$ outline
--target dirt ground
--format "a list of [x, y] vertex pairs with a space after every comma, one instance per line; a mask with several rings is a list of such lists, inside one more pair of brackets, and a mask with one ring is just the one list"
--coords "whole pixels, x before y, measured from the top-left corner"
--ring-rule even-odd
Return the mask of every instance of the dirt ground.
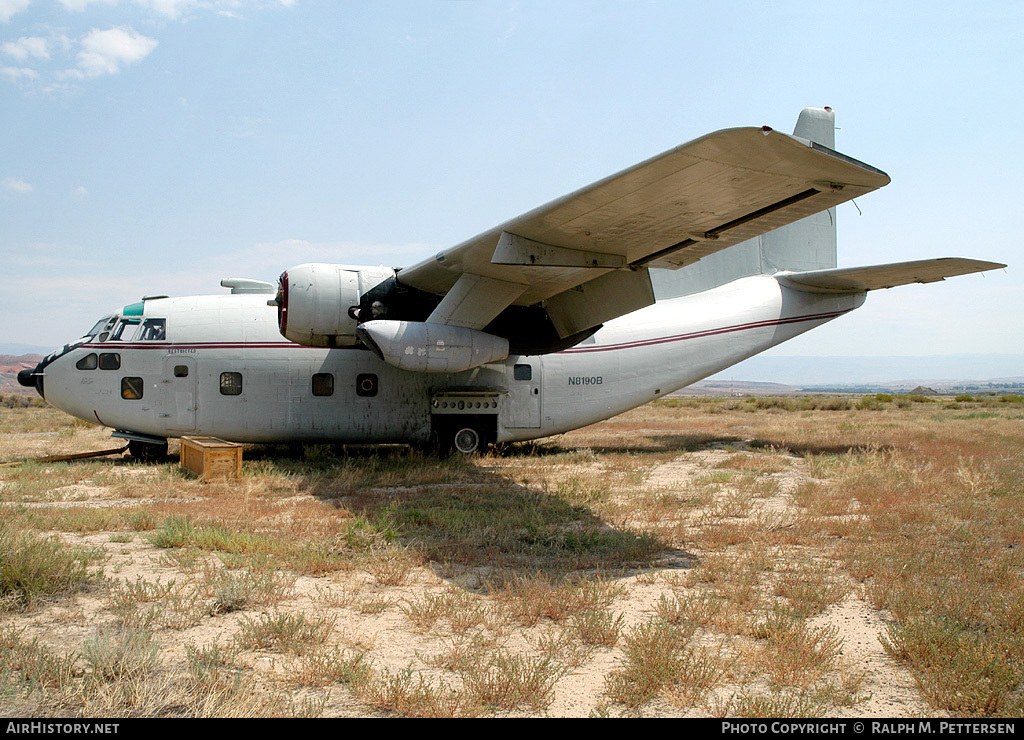
[[[235, 646], [223, 666], [258, 688], [247, 700], [250, 710], [225, 705], [224, 714], [309, 713], [330, 717], [469, 713], [466, 689], [473, 669], [450, 667], [459, 656], [498, 676], [488, 658], [499, 653], [532, 661], [519, 667], [555, 667], [534, 679], [544, 685], [533, 698], [501, 705], [498, 700], [470, 712], [487, 716], [709, 716], [804, 713], [807, 705], [778, 703], [766, 708], [754, 698], [804, 697], [828, 684], [837, 698], [818, 701], [812, 713], [836, 717], [913, 717], [946, 715], [925, 699], [912, 673], [882, 646], [891, 614], [872, 605], [863, 588], [836, 556], [836, 537], [782, 540], [775, 533], [800, 527], [807, 510], [797, 500], [808, 485], [822, 485], [821, 457], [758, 444], [778, 419], [741, 414], [642, 409], [597, 426], [561, 436], [539, 447], [477, 458], [453, 480], [345, 484], [339, 493], [324, 493], [333, 484], [297, 473], [264, 481], [261, 467], [248, 468], [242, 481], [203, 484], [177, 472], [174, 460], [142, 466], [116, 457], [103, 462], [39, 465], [32, 481], [17, 467], [0, 468], [0, 498], [11, 511], [44, 511], [53, 523], [59, 511], [100, 512], [151, 511], [153, 529], [82, 523], [44, 530], [71, 546], [100, 552], [103, 580], [69, 596], [37, 599], [29, 608], [0, 611], [0, 633], [17, 634], [22, 645], [36, 639], [53, 652], [82, 655], [83, 646], [101, 630], [122, 628], [128, 620], [117, 608], [115, 584], [163, 584], [183, 589], [164, 595], [161, 616], [149, 622], [159, 651], [157, 674], [187, 676], [190, 653], [213, 646]], [[662, 542], [644, 563], [586, 561], [578, 568], [550, 568], [543, 555], [510, 556], [499, 571], [503, 579], [543, 576], [544, 583], [598, 581], [609, 594], [599, 608], [615, 622], [611, 640], [581, 640], [569, 629], [573, 619], [546, 614], [524, 619], [522, 603], [499, 598], [491, 580], [497, 570], [484, 556], [440, 561], [417, 533], [392, 540], [370, 561], [355, 556], [321, 569], [274, 567], [281, 583], [279, 597], [221, 612], [185, 604], [190, 597], [208, 603], [210, 571], [235, 566], [213, 547], [192, 554], [154, 543], [153, 531], [166, 516], [210, 517], [218, 500], [251, 505], [257, 520], [279, 522], [279, 537], [293, 536], [286, 523], [311, 516], [352, 519], [364, 499], [401, 508], [426, 489], [442, 497], [447, 489], [471, 496], [474, 484], [566, 499], [574, 512], [559, 534], [652, 531]], [[610, 677], [626, 674], [629, 641], [665, 613], [665, 600], [714, 589], [736, 613], [732, 621], [698, 627], [690, 640], [717, 660], [717, 677], [695, 698], [670, 685], [631, 707], [611, 691]], [[780, 599], [779, 579], [809, 563], [827, 563], [828, 578], [842, 585], [841, 597], [806, 618], [806, 634], [834, 637], [837, 652], [818, 675], [804, 683], [774, 679], [752, 612], [764, 613]], [[28, 426], [4, 433], [4, 459], [112, 446], [105, 429], [61, 426], [48, 432]], [[308, 624], [328, 625], [315, 644], [300, 648], [244, 645], [238, 639], [247, 627], [283, 614], [303, 615]], [[763, 541], [769, 562], [760, 567], [752, 599], [722, 587], [708, 569], [715, 559], [748, 562]], [[67, 692], [37, 705], [39, 713], [147, 714], [147, 706], [103, 705]], [[337, 673], [319, 672], [312, 658], [333, 652], [362, 657], [374, 677], [360, 690]], [[430, 621], [419, 616], [429, 602], [461, 598], [461, 606]], [[748, 533], [724, 546], [711, 541], [725, 526]], [[825, 416], [804, 420], [826, 438], [835, 433]], [[290, 700], [287, 712], [261, 703], [268, 692]], [[160, 600], [142, 596], [128, 607], [137, 615]], [[569, 493], [581, 480], [590, 488], [590, 499]], [[79, 656], [75, 675], [89, 677], [90, 664]], [[455, 625], [456, 614], [477, 616], [466, 625]], [[746, 493], [732, 485], [743, 468]], [[856, 505], [833, 517], [857, 518]]]

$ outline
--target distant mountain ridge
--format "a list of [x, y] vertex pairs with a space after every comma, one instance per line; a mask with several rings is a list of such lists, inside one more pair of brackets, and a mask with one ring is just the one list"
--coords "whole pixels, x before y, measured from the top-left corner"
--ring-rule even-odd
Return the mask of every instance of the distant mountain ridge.
[[1024, 354], [987, 355], [979, 354], [957, 354], [953, 355], [858, 357], [756, 356], [707, 379], [718, 382], [732, 380], [783, 384], [800, 387], [851, 385], [874, 385], [911, 388], [921, 385], [1008, 384], [1024, 384]]
[[56, 349], [58, 345], [50, 347], [18, 343], [0, 343], [0, 356], [13, 356], [17, 357], [36, 354], [44, 356]]

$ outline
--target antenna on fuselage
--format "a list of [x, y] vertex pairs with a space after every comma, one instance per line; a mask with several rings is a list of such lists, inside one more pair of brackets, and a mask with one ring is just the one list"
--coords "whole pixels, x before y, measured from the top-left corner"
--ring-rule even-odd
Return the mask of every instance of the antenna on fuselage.
[[229, 278], [221, 281], [220, 285], [226, 288], [230, 288], [232, 294], [255, 293], [276, 293], [276, 286], [268, 282], [259, 280], [242, 278]]

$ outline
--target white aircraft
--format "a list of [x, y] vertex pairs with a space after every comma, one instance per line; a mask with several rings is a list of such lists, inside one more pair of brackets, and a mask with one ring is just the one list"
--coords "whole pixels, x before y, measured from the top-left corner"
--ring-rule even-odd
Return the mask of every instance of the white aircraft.
[[146, 298], [101, 319], [85, 336], [51, 354], [18, 377], [61, 410], [114, 429], [136, 456], [166, 452], [167, 438], [198, 434], [239, 442], [435, 443], [445, 450], [473, 453], [487, 445], [546, 437], [598, 422], [677, 390], [857, 308], [870, 290], [1005, 267], [958, 257], [836, 270], [835, 206], [888, 184], [886, 173], [834, 151], [834, 116], [830, 108], [802, 110], [792, 137], [766, 127], [730, 129], [707, 135], [570, 194], [406, 269], [306, 263], [286, 270], [277, 286], [256, 280], [226, 279], [231, 295]]

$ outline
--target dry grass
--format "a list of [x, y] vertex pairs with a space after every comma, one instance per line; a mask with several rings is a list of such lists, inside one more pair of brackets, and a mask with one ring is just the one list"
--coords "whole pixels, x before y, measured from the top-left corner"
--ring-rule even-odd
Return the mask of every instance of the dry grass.
[[[171, 463], [140, 464], [118, 458], [59, 464], [31, 463], [0, 468], [0, 710], [3, 716], [589, 716], [699, 716], [1020, 715], [1024, 710], [1024, 403], [1019, 397], [870, 398], [667, 399], [582, 431], [472, 459], [438, 461], [397, 447], [352, 450], [247, 448], [243, 480], [203, 485]], [[47, 408], [0, 408], [0, 460], [111, 447], [106, 434]]]

